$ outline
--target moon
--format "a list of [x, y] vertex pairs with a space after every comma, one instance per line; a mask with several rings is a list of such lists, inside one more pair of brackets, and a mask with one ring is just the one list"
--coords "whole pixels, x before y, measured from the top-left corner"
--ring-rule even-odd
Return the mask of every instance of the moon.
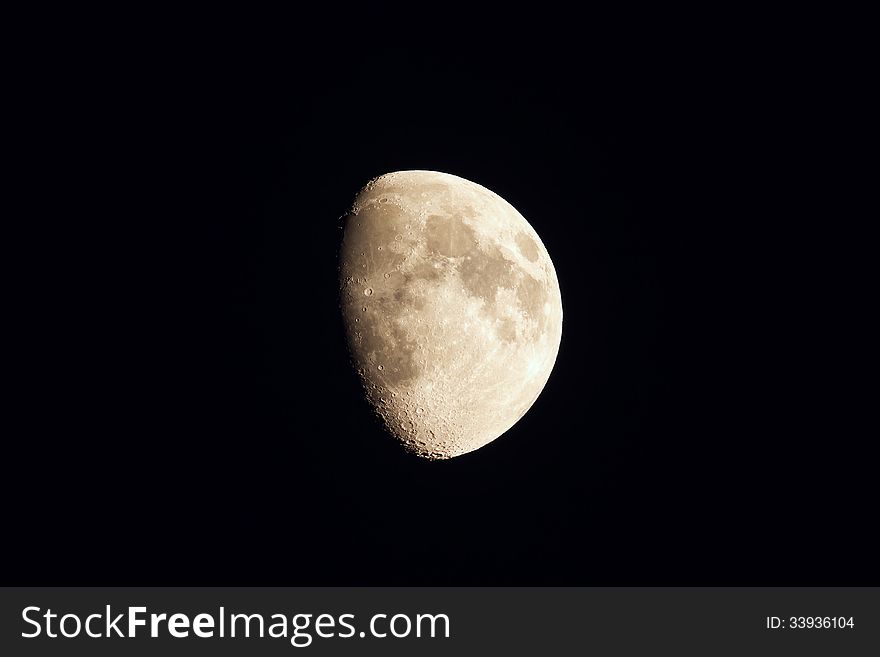
[[388, 431], [408, 451], [428, 459], [447, 459], [479, 449], [506, 432], [528, 411], [544, 388], [556, 360], [562, 333], [562, 302], [557, 276], [551, 259], [537, 233], [513, 206], [485, 187], [448, 173], [416, 170], [389, 173], [369, 181], [357, 195], [344, 221], [339, 259], [340, 306], [351, 356], [368, 400]]

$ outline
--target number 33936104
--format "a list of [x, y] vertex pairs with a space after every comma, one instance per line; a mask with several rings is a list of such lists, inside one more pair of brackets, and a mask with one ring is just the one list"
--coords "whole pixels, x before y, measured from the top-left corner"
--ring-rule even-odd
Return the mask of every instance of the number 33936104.
[[842, 616], [837, 617], [821, 616], [794, 616], [786, 618], [782, 618], [774, 616], [768, 616], [766, 619], [766, 629], [854, 629], [854, 618]]

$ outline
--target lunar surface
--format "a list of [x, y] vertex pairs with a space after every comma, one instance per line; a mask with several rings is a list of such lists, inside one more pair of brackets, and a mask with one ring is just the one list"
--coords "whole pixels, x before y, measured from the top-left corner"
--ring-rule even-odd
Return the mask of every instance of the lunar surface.
[[476, 450], [500, 436], [517, 422], [535, 402], [550, 376], [559, 348], [562, 326], [561, 294], [553, 264], [537, 233], [515, 208], [490, 190], [460, 177], [432, 171], [400, 171], [373, 179], [360, 191], [345, 219], [339, 260], [340, 302], [351, 356], [370, 403], [391, 435], [397, 438], [407, 450], [428, 459], [446, 459]]

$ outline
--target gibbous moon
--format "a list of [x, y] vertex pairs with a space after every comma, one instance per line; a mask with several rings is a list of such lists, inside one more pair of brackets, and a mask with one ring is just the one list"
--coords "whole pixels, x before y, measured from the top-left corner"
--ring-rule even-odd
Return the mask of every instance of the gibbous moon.
[[359, 192], [346, 218], [339, 259], [340, 301], [350, 352], [369, 401], [389, 431], [408, 451], [429, 459], [448, 459], [480, 448], [510, 429], [532, 406], [548, 380], [558, 352], [562, 327], [561, 295], [553, 264], [537, 233], [514, 207], [486, 188], [459, 177], [432, 171], [401, 171], [374, 178]]

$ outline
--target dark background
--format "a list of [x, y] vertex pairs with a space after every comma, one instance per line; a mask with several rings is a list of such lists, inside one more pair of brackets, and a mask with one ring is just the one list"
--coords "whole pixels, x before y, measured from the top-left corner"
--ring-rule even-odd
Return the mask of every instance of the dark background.
[[[834, 225], [844, 206], [821, 168], [831, 135], [817, 103], [838, 77], [821, 40], [790, 41], [793, 19], [732, 22], [730, 17], [659, 14], [610, 19], [580, 14], [392, 10], [374, 6], [267, 19], [258, 27], [240, 25], [235, 16], [116, 21], [112, 29], [73, 33], [64, 15], [39, 23], [42, 40], [20, 50], [14, 64], [24, 86], [17, 167], [25, 202], [16, 223], [24, 262], [10, 280], [23, 305], [12, 404], [25, 418], [6, 447], [8, 580], [21, 584], [386, 585], [455, 584], [876, 584], [875, 496], [867, 433], [848, 410], [869, 402], [842, 367], [853, 364], [842, 314], [848, 289], [831, 282], [840, 271]], [[563, 339], [553, 375], [531, 411], [505, 435], [479, 451], [445, 462], [426, 462], [403, 454], [372, 418], [349, 367], [335, 297], [339, 217], [368, 178], [400, 169], [434, 169], [471, 179], [511, 201], [542, 237], [558, 272], [564, 308]]]

